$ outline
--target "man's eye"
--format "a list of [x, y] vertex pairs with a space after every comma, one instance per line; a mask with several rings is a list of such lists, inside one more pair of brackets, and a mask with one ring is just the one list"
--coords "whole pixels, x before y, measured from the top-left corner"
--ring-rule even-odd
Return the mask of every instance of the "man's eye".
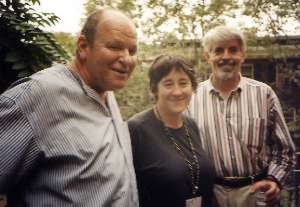
[[223, 48], [216, 48], [214, 51], [215, 54], [219, 54], [223, 53]]
[[229, 52], [231, 53], [235, 53], [238, 52], [238, 48], [234, 47], [230, 47], [232, 48], [229, 48]]
[[119, 45], [109, 45], [108, 48], [114, 50], [119, 50], [123, 48]]
[[131, 49], [130, 51], [129, 49], [129, 54], [132, 56], [136, 54], [136, 49]]

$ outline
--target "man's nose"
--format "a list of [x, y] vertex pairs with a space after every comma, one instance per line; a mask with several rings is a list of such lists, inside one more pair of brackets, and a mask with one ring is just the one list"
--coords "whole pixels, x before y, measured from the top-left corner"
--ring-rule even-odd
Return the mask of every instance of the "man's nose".
[[120, 57], [120, 59], [123, 61], [121, 62], [128, 63], [129, 63], [131, 59], [131, 57], [130, 53], [128, 49], [123, 49], [125, 50], [122, 50]]
[[222, 54], [222, 59], [227, 59], [231, 58], [231, 55], [227, 49], [225, 49], [223, 55]]

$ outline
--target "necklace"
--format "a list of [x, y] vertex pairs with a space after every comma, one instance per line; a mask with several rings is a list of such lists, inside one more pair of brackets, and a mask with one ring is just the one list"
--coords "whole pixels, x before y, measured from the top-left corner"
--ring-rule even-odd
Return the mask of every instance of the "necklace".
[[190, 174], [192, 182], [192, 193], [194, 196], [197, 192], [199, 188], [198, 185], [199, 187], [200, 174], [199, 176], [200, 169], [198, 157], [197, 157], [195, 148], [191, 139], [189, 131], [187, 126], [183, 119], [183, 126], [185, 130], [185, 134], [190, 146], [190, 149], [192, 153], [192, 160], [191, 162], [183, 151], [181, 146], [177, 143], [174, 137], [171, 133], [168, 127], [166, 127], [157, 108], [155, 106], [154, 110], [157, 114], [158, 118], [162, 123], [164, 127], [164, 131], [166, 135], [171, 141], [177, 151], [184, 160], [190, 172]]

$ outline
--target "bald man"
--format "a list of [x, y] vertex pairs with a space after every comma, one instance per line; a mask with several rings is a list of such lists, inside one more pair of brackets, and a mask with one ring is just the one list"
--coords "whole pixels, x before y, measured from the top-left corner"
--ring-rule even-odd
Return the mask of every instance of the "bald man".
[[0, 96], [0, 194], [7, 194], [9, 206], [26, 206], [30, 207], [51, 206], [73, 206], [98, 207], [102, 206], [129, 207], [134, 207], [138, 206], [136, 182], [132, 161], [131, 148], [128, 130], [121, 117], [113, 92], [124, 87], [136, 64], [137, 40], [137, 35], [135, 26], [131, 20], [119, 11], [111, 10], [98, 10], [89, 16], [79, 36], [77, 43], [76, 58], [68, 65], [62, 65], [58, 64], [18, 81]]

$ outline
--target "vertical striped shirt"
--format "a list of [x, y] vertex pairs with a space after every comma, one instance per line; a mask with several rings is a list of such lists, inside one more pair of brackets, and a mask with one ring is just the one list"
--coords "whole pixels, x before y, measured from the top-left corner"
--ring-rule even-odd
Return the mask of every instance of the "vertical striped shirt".
[[9, 206], [24, 206], [33, 207], [48, 206], [121, 207], [138, 207], [138, 202], [136, 184], [132, 159], [130, 139], [127, 126], [122, 120], [116, 101], [112, 92], [107, 92], [107, 103], [103, 105], [98, 94], [81, 80], [79, 76], [62, 65], [57, 65], [34, 74], [24, 82], [18, 84], [4, 93], [0, 97], [0, 192], [11, 196]]
[[213, 86], [210, 79], [199, 84], [196, 94], [192, 98], [188, 111], [189, 115], [194, 118], [199, 127], [203, 147], [207, 152], [214, 163], [218, 176], [222, 177], [229, 176], [248, 176], [256, 174], [268, 167], [268, 174], [274, 176], [281, 184], [295, 165], [295, 148], [284, 119], [280, 103], [274, 91], [267, 85], [252, 79], [241, 77], [240, 83], [227, 99], [223, 99], [218, 91]]

